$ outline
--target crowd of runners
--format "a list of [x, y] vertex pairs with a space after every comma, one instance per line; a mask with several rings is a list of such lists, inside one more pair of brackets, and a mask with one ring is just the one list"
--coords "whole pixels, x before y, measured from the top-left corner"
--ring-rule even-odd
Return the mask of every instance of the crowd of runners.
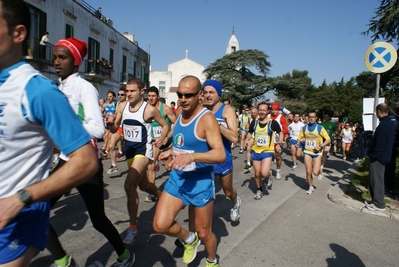
[[[197, 77], [186, 76], [180, 80], [176, 91], [178, 103], [164, 103], [156, 87], [146, 88], [144, 82], [137, 78], [130, 79], [117, 93], [109, 90], [105, 100], [99, 98], [96, 88], [80, 76], [78, 70], [87, 52], [87, 42], [73, 38], [60, 39], [55, 45], [53, 61], [58, 84], [48, 80], [22, 59], [22, 48], [30, 28], [30, 12], [22, 0], [0, 0], [0, 23], [5, 30], [0, 32], [2, 42], [0, 52], [0, 85], [3, 101], [0, 106], [1, 172], [3, 177], [0, 181], [0, 265], [13, 266], [28, 266], [35, 254], [47, 247], [57, 267], [74, 267], [79, 265], [60, 244], [57, 233], [50, 223], [50, 210], [63, 195], [75, 187], [83, 198], [94, 228], [104, 235], [118, 255], [113, 267], [131, 267], [135, 262], [135, 254], [128, 248], [135, 244], [140, 231], [137, 227], [139, 200], [138, 188], [148, 193], [145, 202], [157, 202], [152, 226], [155, 232], [175, 237], [177, 246], [184, 248], [183, 261], [187, 265], [196, 258], [198, 245], [204, 244], [206, 251], [206, 267], [216, 267], [220, 265], [216, 254], [217, 239], [212, 230], [212, 222], [215, 193], [214, 178], [219, 179], [224, 195], [232, 202], [228, 212], [232, 222], [241, 220], [241, 200], [232, 184], [234, 179], [232, 149], [239, 145], [239, 154], [246, 153], [245, 172], [253, 169], [256, 187], [255, 200], [261, 200], [264, 195], [263, 180], [267, 180], [266, 187], [272, 186], [273, 179], [281, 179], [282, 159], [283, 152], [291, 155], [293, 171], [300, 165], [298, 158], [303, 158], [308, 186], [306, 194], [311, 195], [314, 189], [313, 181], [323, 179], [323, 167], [331, 152], [336, 157], [339, 150], [344, 160], [350, 160], [362, 133], [360, 126], [345, 122], [332, 122], [329, 114], [320, 115], [314, 110], [301, 114], [289, 111], [278, 103], [259, 103], [254, 107], [244, 106], [238, 113], [228, 99], [222, 100], [222, 84], [216, 80], [207, 80], [203, 85]], [[105, 214], [103, 194], [104, 187], [103, 174], [118, 173], [117, 159], [125, 158], [128, 169], [124, 184], [129, 225], [125, 237], [121, 237], [113, 224]], [[156, 173], [161, 161], [170, 174], [161, 191], [155, 183]], [[188, 206], [188, 228], [183, 227], [175, 218], [184, 206]], [[110, 157], [111, 163], [104, 172], [102, 159]], [[98, 148], [97, 139], [104, 139], [104, 147]], [[271, 177], [273, 162], [276, 166], [275, 177]], [[386, 106], [376, 110], [385, 115]]]

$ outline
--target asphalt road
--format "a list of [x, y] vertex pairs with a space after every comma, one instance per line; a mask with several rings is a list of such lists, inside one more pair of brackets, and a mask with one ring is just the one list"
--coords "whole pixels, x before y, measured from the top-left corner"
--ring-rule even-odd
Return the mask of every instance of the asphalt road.
[[[291, 170], [291, 158], [286, 153], [283, 157], [282, 179], [273, 181], [272, 189], [265, 191], [265, 197], [258, 201], [253, 198], [256, 189], [252, 173], [243, 173], [244, 155], [239, 154], [237, 147], [233, 152], [234, 158], [234, 186], [242, 200], [241, 221], [231, 223], [229, 213], [232, 203], [225, 198], [219, 182], [215, 180], [217, 194], [215, 202], [213, 221], [213, 229], [218, 239], [218, 254], [221, 266], [237, 267], [252, 266], [399, 266], [398, 240], [399, 236], [399, 221], [364, 213], [339, 206], [328, 200], [327, 193], [348, 170], [352, 164], [331, 156], [325, 167], [325, 176], [321, 181], [315, 180], [315, 192], [311, 196], [305, 193], [307, 187], [304, 167], [301, 161], [297, 170]], [[116, 259], [116, 254], [105, 238], [93, 228], [79, 194], [74, 189], [69, 196], [62, 198], [52, 212], [52, 222], [66, 251], [76, 259], [80, 266], [85, 266], [96, 260], [109, 267]], [[186, 266], [182, 261], [183, 250], [174, 246], [174, 238], [154, 233], [152, 229], [152, 220], [156, 203], [147, 203], [143, 201], [147, 193], [140, 192], [140, 202], [138, 223], [139, 235], [137, 243], [131, 249], [136, 255], [136, 262], [134, 266], [146, 267], [153, 266], [164, 266], [169, 267]], [[104, 194], [107, 215], [124, 238], [128, 224], [125, 193], [122, 185], [127, 172], [127, 164], [118, 160], [119, 173], [111, 175], [104, 174], [105, 189]], [[53, 259], [46, 249], [33, 260], [31, 266], [51, 266]], [[205, 251], [201, 244], [196, 259], [189, 266], [205, 266]], [[168, 177], [162, 166], [155, 183], [161, 187]], [[180, 212], [177, 218], [183, 225], [187, 225], [187, 209]], [[110, 160], [103, 161], [105, 171], [110, 165]], [[275, 165], [273, 165], [273, 176], [275, 173]]]

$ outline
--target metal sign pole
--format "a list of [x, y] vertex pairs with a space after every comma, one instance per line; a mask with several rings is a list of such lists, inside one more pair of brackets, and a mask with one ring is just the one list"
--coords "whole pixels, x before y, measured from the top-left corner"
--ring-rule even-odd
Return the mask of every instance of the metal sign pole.
[[377, 107], [379, 99], [379, 95], [380, 81], [380, 76], [382, 76], [378, 73], [376, 76], [376, 80], [375, 85], [376, 89], [374, 103], [374, 108], [373, 125], [373, 129], [375, 130], [378, 124], [378, 119], [376, 114], [376, 110], [375, 108]]

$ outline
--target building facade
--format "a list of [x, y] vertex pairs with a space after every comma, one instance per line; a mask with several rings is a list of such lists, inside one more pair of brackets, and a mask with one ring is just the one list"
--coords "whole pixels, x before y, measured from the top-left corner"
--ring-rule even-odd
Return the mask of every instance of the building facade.
[[[105, 98], [108, 91], [116, 91], [123, 88], [128, 80], [134, 77], [141, 78], [148, 86], [149, 78], [150, 55], [140, 47], [131, 34], [118, 32], [113, 26], [113, 21], [99, 10], [94, 8], [83, 0], [48, 1], [44, 0], [25, 0], [30, 9], [32, 26], [30, 35], [24, 51], [26, 60], [47, 77], [53, 80], [58, 80], [52, 63], [54, 43], [63, 38], [73, 37], [88, 42], [88, 53], [79, 70], [81, 75], [98, 89], [100, 98]], [[39, 42], [46, 31], [49, 32], [50, 43], [45, 47], [45, 53], [40, 53]]]

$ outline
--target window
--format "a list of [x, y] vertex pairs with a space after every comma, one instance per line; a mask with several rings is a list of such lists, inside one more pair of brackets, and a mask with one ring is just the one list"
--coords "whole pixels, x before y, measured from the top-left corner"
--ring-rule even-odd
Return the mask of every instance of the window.
[[38, 46], [42, 36], [47, 30], [47, 16], [44, 12], [29, 4], [27, 4], [29, 8], [31, 24], [30, 35], [27, 39], [27, 42], [25, 42], [24, 51], [27, 51], [27, 47], [28, 48], [34, 51], [35, 55], [37, 54], [38, 56]]
[[134, 77], [137, 77], [136, 73], [137, 67], [136, 61], [134, 61], [133, 66], [133, 73]]
[[72, 25], [66, 24], [65, 33], [65, 38], [75, 37], [74, 36], [74, 27]]
[[114, 49], [112, 48], [110, 48], [109, 60], [109, 64], [112, 65], [114, 64]]
[[100, 43], [94, 39], [89, 37], [88, 40], [88, 58], [94, 60], [96, 60], [100, 58]]
[[234, 46], [231, 47], [231, 52], [235, 52], [236, 51], [236, 47]]
[[166, 82], [164, 81], [159, 81], [159, 85], [158, 87], [160, 96], [163, 97], [165, 96], [165, 90], [166, 86], [165, 88]]

